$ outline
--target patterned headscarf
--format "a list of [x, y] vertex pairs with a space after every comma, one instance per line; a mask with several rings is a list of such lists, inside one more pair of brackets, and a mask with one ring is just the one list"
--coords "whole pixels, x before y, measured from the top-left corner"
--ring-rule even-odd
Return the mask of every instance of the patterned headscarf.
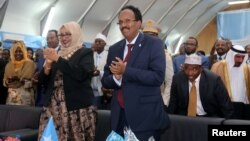
[[60, 32], [63, 27], [68, 30], [71, 34], [71, 39], [72, 39], [71, 43], [69, 47], [65, 47], [63, 45], [60, 51], [59, 50], [59, 55], [63, 57], [64, 58], [70, 54], [74, 53], [74, 52], [82, 47], [83, 41], [83, 36], [81, 28], [79, 24], [75, 22], [71, 21], [73, 22], [69, 22], [64, 24], [60, 27], [59, 32]]
[[[12, 49], [11, 47], [10, 53], [11, 61], [14, 65], [15, 72], [22, 68], [22, 67], [24, 63], [24, 62], [28, 60], [27, 51], [27, 50], [23, 41], [15, 41], [13, 44]], [[20, 48], [23, 53], [23, 59], [19, 61], [18, 62], [15, 58], [15, 53], [18, 47], [19, 48]]]

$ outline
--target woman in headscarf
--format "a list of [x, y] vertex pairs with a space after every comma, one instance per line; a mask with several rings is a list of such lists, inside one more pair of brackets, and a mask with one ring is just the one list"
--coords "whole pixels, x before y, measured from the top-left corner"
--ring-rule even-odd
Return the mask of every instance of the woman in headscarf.
[[40, 119], [39, 136], [39, 140], [43, 138], [42, 133], [48, 121], [49, 117], [52, 116], [55, 124], [58, 137], [58, 140], [63, 141], [93, 141], [95, 134], [96, 110], [92, 103], [94, 97], [92, 89], [90, 85], [94, 67], [93, 54], [92, 49], [82, 48], [83, 41], [83, 37], [82, 33], [81, 28], [76, 22], [70, 22], [62, 25], [59, 30], [59, 39], [61, 43], [62, 47], [58, 54], [56, 52], [54, 49], [50, 48], [45, 49], [44, 52], [45, 62], [44, 67], [39, 77], [39, 81], [47, 86], [45, 94], [45, 101], [42, 114]]
[[11, 61], [7, 64], [5, 68], [4, 79], [4, 84], [8, 89], [8, 95], [6, 104], [15, 105], [34, 105], [34, 91], [32, 85], [32, 81], [31, 79], [34, 73], [35, 69], [35, 65], [27, 56], [27, 51], [23, 41], [15, 41], [11, 49], [10, 53], [11, 57]]

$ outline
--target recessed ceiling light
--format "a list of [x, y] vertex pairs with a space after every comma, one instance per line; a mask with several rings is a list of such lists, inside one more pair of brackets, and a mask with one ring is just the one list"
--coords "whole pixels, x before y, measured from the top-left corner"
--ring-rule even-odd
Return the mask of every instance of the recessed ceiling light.
[[239, 1], [234, 1], [228, 2], [229, 5], [240, 4], [249, 3], [250, 1], [248, 0], [243, 0]]

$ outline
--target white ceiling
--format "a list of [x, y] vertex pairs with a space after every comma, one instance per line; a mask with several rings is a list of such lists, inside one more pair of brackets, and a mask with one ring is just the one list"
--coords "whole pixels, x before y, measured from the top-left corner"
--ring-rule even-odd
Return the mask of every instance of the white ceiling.
[[78, 21], [82, 26], [85, 42], [93, 42], [95, 36], [99, 31], [107, 34], [109, 46], [122, 38], [117, 24], [117, 12], [125, 5], [133, 5], [139, 8], [143, 15], [143, 20], [152, 19], [156, 21], [162, 29], [161, 38], [167, 41], [170, 47], [174, 46], [189, 36], [196, 36], [202, 29], [207, 24], [216, 16], [216, 13], [228, 7], [227, 2], [232, 0], [0, 0], [0, 9], [2, 13], [5, 1], [8, 4], [2, 21], [1, 31], [18, 33], [30, 35], [41, 35], [41, 29], [43, 26], [44, 20], [51, 6], [55, 6], [55, 13], [51, 24], [50, 29], [58, 29], [62, 23], [70, 21]]

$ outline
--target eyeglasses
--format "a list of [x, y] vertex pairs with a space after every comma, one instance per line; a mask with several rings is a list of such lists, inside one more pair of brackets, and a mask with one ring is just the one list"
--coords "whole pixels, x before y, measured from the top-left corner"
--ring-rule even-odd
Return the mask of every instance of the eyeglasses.
[[58, 37], [61, 38], [66, 37], [67, 38], [71, 36], [73, 34], [69, 33], [64, 33], [66, 34], [59, 34]]
[[120, 26], [124, 24], [127, 24], [125, 25], [129, 24], [134, 21], [138, 21], [137, 20], [127, 19], [123, 21], [119, 21], [117, 24]]

